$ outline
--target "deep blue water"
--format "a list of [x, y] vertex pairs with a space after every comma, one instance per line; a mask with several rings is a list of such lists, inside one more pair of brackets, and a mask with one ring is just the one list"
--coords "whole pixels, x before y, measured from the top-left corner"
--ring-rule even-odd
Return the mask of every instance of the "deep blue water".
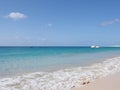
[[100, 62], [102, 60], [116, 56], [119, 56], [120, 54], [120, 48], [108, 47], [95, 48], [85, 47], [0, 47], [0, 76], [1, 76], [25, 73], [31, 72], [44, 71], [49, 71], [66, 68], [74, 67], [79, 66], [83, 66], [91, 64], [96, 62]]

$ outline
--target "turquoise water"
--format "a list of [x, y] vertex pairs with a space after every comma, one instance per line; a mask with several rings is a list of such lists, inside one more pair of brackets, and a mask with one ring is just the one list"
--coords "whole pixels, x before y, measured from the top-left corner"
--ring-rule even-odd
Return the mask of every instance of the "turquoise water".
[[116, 56], [119, 56], [120, 54], [120, 48], [106, 47], [102, 48], [98, 48], [82, 47], [0, 47], [0, 76], [6, 76], [19, 74], [31, 72], [46, 71], [52, 71], [54, 70], [68, 68], [80, 66], [84, 66], [89, 65], [93, 63], [99, 62], [102, 60]]

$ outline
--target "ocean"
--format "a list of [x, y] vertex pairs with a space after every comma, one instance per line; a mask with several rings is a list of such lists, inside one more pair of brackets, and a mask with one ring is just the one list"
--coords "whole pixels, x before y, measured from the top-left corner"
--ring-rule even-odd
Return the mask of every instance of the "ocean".
[[102, 47], [104, 48], [99, 48], [81, 47], [0, 47], [0, 76], [4, 76], [15, 75], [24, 73], [28, 73], [42, 71], [52, 71], [61, 69], [74, 67], [81, 66], [86, 66], [96, 62], [119, 55], [120, 55], [120, 48], [114, 48], [106, 47], [108, 48]]
[[[86, 81], [86, 76], [88, 80], [93, 80], [98, 77], [107, 75], [109, 74], [120, 70], [119, 65], [120, 67], [120, 48], [116, 47], [102, 47], [98, 48], [82, 47], [0, 47], [0, 90], [20, 90], [16, 88], [16, 84], [20, 84], [19, 88], [21, 90], [70, 90], [70, 88], [76, 85], [78, 85], [77, 82], [82, 83], [85, 78]], [[80, 78], [83, 80], [76, 80]], [[22, 86], [21, 83], [25, 83]], [[67, 82], [62, 82], [65, 81]]]

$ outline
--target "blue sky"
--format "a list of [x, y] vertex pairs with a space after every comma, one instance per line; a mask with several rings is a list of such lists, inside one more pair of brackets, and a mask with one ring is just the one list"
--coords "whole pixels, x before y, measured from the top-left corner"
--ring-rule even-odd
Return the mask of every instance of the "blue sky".
[[16, 46], [26, 46], [30, 45], [45, 46], [62, 46], [81, 46], [97, 44], [98, 45], [120, 45], [120, 1], [118, 0], [65, 0], [0, 0], [0, 46], [11, 46], [9, 45]]

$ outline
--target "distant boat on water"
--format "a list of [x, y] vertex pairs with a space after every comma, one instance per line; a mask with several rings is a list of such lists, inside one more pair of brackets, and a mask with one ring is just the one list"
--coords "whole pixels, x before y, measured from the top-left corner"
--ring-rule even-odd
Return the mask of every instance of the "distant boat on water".
[[91, 48], [100, 48], [100, 46], [96, 45], [92, 45]]

